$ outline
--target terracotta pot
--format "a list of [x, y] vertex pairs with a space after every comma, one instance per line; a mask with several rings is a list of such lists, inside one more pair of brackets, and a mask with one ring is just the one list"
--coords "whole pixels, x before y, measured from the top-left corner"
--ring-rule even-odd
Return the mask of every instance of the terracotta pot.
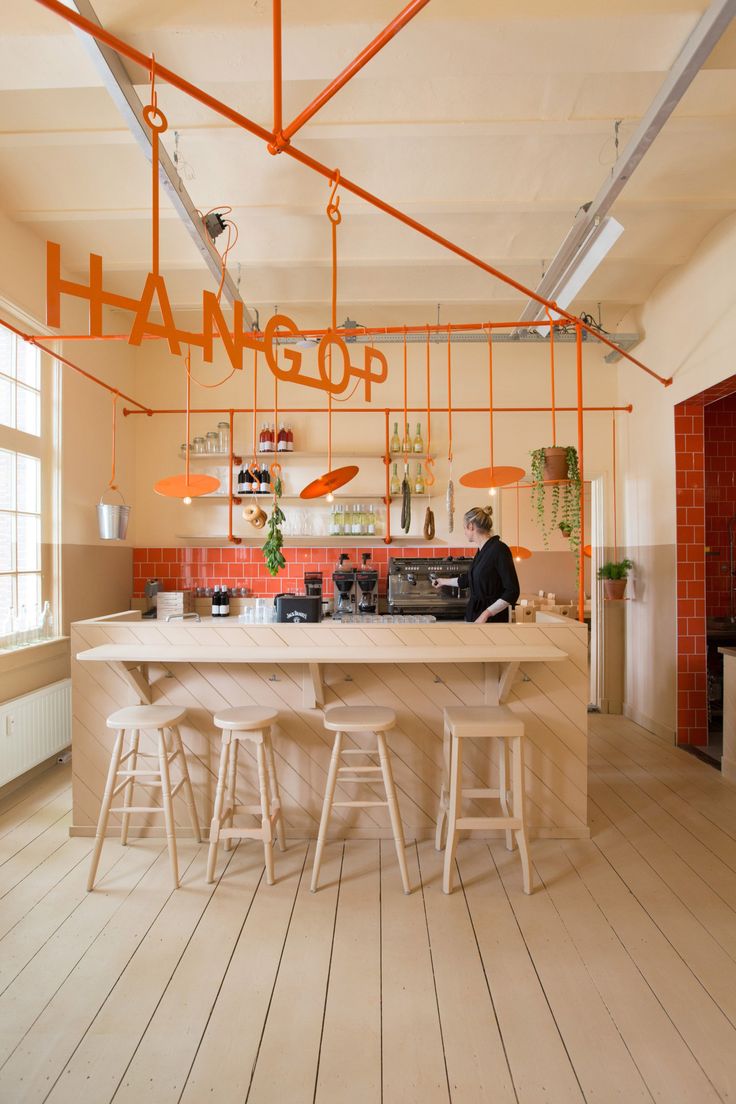
[[543, 473], [544, 481], [555, 480], [564, 480], [568, 478], [568, 466], [567, 461], [566, 448], [562, 447], [553, 447], [545, 449], [545, 459]]
[[628, 579], [624, 579], [616, 580], [607, 579], [603, 580], [604, 588], [604, 598], [608, 600], [619, 600], [623, 599]]

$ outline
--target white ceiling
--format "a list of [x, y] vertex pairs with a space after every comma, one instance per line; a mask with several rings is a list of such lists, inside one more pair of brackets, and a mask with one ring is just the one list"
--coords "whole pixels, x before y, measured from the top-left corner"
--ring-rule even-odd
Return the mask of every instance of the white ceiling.
[[[294, 138], [293, 143], [527, 285], [535, 287], [582, 204], [594, 197], [614, 162], [614, 121], [621, 119], [621, 145], [632, 133], [706, 5], [680, 0], [572, 0], [551, 6], [538, 0], [434, 0]], [[31, 0], [4, 0], [0, 60], [0, 207], [35, 234], [61, 242], [66, 266], [83, 273], [89, 251], [102, 252], [111, 287], [138, 295], [150, 260], [150, 167], [111, 102], [90, 59], [68, 26]], [[606, 324], [613, 326], [673, 268], [686, 262], [705, 235], [736, 208], [736, 29], [732, 24], [612, 210], [626, 231], [574, 306], [586, 310], [601, 300]], [[261, 143], [171, 87], [159, 86], [159, 101], [170, 120], [165, 142], [170, 155], [177, 130], [186, 186], [200, 210], [230, 204], [241, 235], [230, 266], [246, 301], [260, 308], [325, 309], [329, 293], [329, 227], [324, 213], [328, 184], [285, 156], [271, 157]], [[346, 193], [340, 230], [340, 302], [347, 314], [431, 322], [441, 301], [444, 318], [517, 317], [524, 301], [518, 294]], [[271, 125], [271, 0], [96, 0], [96, 13], [107, 28], [269, 129]], [[284, 0], [284, 121], [297, 114], [402, 7], [401, 0], [340, 3], [335, 0]], [[172, 208], [162, 209], [162, 265], [176, 307], [193, 306], [213, 280]], [[139, 68], [125, 63], [145, 102], [148, 83]]]

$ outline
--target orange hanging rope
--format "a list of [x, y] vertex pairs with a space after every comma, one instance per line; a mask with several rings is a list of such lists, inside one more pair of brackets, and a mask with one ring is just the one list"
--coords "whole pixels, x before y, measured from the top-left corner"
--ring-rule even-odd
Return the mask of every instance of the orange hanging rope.
[[118, 394], [113, 392], [112, 401], [112, 450], [111, 477], [108, 485], [111, 490], [117, 490], [116, 477], [116, 412]]
[[427, 328], [426, 343], [426, 381], [427, 403], [427, 438], [425, 462], [425, 483], [427, 487], [432, 487], [436, 481], [436, 477], [433, 472], [434, 460], [431, 455], [431, 390], [430, 351], [430, 339], [429, 328]]
[[451, 464], [453, 460], [453, 436], [452, 413], [452, 372], [451, 349], [451, 332], [448, 326], [447, 335], [447, 381], [448, 403], [448, 460]]
[[493, 479], [494, 461], [493, 416], [493, 349], [492, 332], [489, 324], [488, 335], [488, 362], [489, 386], [489, 462], [491, 473]]
[[612, 467], [613, 489], [613, 528], [614, 562], [616, 562], [618, 557], [617, 544], [617, 487], [616, 464], [616, 430], [615, 413], [612, 413]]
[[550, 363], [551, 389], [551, 407], [552, 429], [552, 447], [556, 447], [556, 418], [555, 395], [555, 365], [554, 324], [549, 309], [545, 307], [549, 323]]
[[151, 132], [152, 155], [151, 159], [152, 177], [152, 273], [155, 278], [159, 277], [160, 270], [159, 265], [160, 250], [159, 229], [159, 183], [158, 179], [159, 165], [159, 135], [166, 131], [168, 124], [165, 115], [158, 109], [155, 82], [155, 54], [152, 54], [150, 62], [150, 103], [143, 108], [143, 117]]
[[404, 466], [406, 471], [408, 463], [408, 454], [410, 445], [408, 427], [408, 414], [407, 410], [408, 402], [408, 362], [407, 358], [408, 354], [406, 330], [405, 329], [403, 343], [403, 415], [404, 419], [403, 426], [403, 438], [402, 442], [403, 446]]

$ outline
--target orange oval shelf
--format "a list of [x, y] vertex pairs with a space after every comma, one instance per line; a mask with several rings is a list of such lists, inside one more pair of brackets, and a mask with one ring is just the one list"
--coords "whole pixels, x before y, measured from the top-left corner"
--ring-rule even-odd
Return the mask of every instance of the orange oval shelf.
[[198, 497], [216, 491], [220, 485], [220, 481], [214, 477], [205, 475], [190, 475], [188, 481], [185, 473], [173, 476], [167, 477], [154, 484], [154, 491], [160, 495], [173, 498]]
[[510, 546], [510, 550], [515, 560], [522, 560], [530, 558], [532, 555], [532, 551], [522, 546]]
[[358, 466], [349, 465], [327, 472], [306, 486], [300, 493], [300, 499], [311, 499], [321, 497], [338, 489], [353, 479], [359, 472]]
[[494, 466], [474, 470], [461, 476], [459, 482], [464, 486], [475, 488], [487, 488], [501, 486], [517, 482], [525, 476], [525, 471], [519, 467], [509, 466]]

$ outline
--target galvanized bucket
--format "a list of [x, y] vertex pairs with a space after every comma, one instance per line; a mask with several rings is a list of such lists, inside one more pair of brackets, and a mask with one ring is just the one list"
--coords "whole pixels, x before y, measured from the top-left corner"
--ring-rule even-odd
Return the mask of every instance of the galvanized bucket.
[[103, 503], [104, 491], [96, 507], [99, 537], [103, 540], [124, 540], [126, 536], [129, 517], [131, 507], [126, 505], [121, 492], [117, 492], [123, 500], [123, 505]]

